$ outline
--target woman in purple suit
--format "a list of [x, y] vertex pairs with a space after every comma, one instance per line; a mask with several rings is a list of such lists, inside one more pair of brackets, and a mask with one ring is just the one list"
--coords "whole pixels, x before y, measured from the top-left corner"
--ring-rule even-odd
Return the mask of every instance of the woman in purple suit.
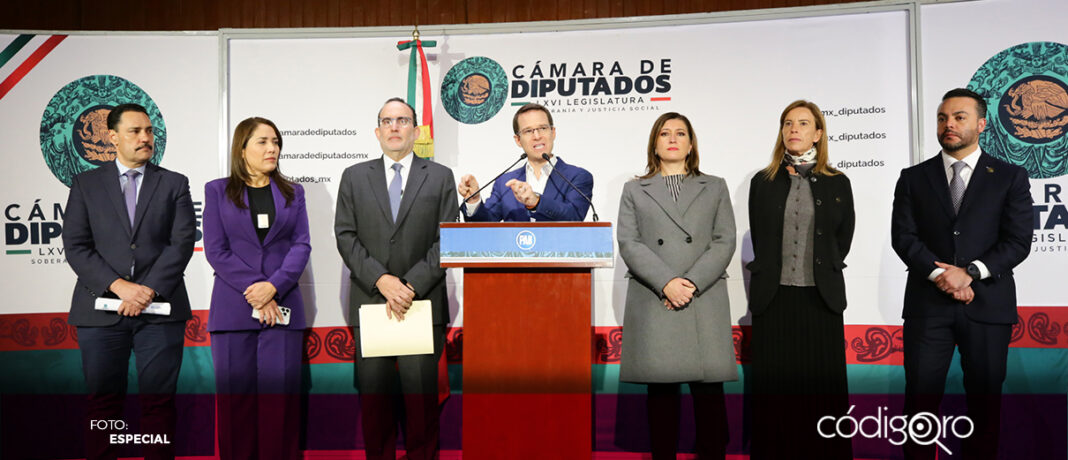
[[230, 176], [206, 183], [203, 222], [205, 254], [215, 273], [208, 326], [210, 332], [216, 384], [219, 451], [221, 459], [299, 459], [300, 400], [303, 331], [305, 327], [303, 302], [298, 283], [308, 261], [310, 252], [308, 221], [303, 188], [285, 178], [277, 167], [283, 141], [274, 122], [254, 116], [239, 123], [233, 135]]

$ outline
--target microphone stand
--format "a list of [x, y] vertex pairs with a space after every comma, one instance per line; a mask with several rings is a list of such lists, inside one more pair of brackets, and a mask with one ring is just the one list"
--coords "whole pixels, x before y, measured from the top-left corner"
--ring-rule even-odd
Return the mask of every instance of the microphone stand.
[[[592, 218], [594, 222], [598, 222], [599, 220], [594, 206], [592, 202], [589, 197], [576, 187], [570, 180], [566, 178], [563, 174], [557, 173], [557, 175], [563, 179], [572, 189], [578, 193], [587, 201], [590, 206], [592, 213]], [[547, 153], [543, 153], [542, 157], [549, 165], [551, 169], [551, 172], [556, 172], [555, 168], [550, 161], [550, 157]]]

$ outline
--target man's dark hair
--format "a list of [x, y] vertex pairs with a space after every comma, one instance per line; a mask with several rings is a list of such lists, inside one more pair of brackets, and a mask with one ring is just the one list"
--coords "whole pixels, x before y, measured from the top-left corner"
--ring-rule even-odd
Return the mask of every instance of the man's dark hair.
[[143, 113], [148, 116], [146, 109], [139, 104], [127, 103], [114, 107], [107, 116], [107, 128], [110, 130], [116, 130], [119, 122], [123, 113], [130, 112], [138, 112]]
[[[403, 104], [407, 106], [410, 110], [412, 114], [412, 118], [413, 126], [419, 126], [417, 117], [415, 109], [405, 100], [401, 98], [397, 97], [393, 97], [384, 102], [382, 106], [383, 108], [391, 102], [398, 102]], [[375, 125], [376, 127], [380, 123], [381, 113], [381, 108], [376, 118]]]
[[536, 103], [529, 103], [523, 106], [514, 114], [512, 122], [514, 134], [518, 135], [519, 133], [518, 117], [522, 114], [531, 111], [537, 110], [545, 113], [550, 127], [554, 126], [552, 116], [546, 107]]
[[976, 103], [978, 118], [985, 119], [987, 111], [986, 100], [979, 94], [971, 90], [964, 88], [957, 88], [949, 91], [943, 96], [942, 101], [944, 101], [950, 98], [964, 97], [973, 99]]

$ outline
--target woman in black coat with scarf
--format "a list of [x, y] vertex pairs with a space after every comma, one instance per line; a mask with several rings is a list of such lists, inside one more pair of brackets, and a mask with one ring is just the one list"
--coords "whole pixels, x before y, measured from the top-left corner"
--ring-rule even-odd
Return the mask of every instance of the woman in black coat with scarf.
[[[846, 303], [843, 271], [853, 236], [855, 218], [849, 178], [829, 165], [825, 118], [813, 102], [798, 100], [785, 107], [780, 117], [779, 132], [770, 164], [752, 179], [748, 204], [754, 260], [746, 265], [751, 275], [749, 305], [752, 315], [751, 361], [750, 370], [754, 406], [751, 459], [811, 458], [852, 459], [851, 440], [836, 436], [829, 438], [819, 435], [817, 423], [822, 416], [837, 418], [846, 414], [848, 402], [843, 315]], [[823, 431], [833, 435], [834, 426]]]

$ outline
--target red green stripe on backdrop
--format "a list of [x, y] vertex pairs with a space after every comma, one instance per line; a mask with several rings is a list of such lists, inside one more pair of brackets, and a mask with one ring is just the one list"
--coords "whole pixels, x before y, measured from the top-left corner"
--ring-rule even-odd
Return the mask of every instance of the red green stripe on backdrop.
[[[68, 36], [66, 35], [52, 35], [42, 44], [24, 61], [10, 74], [0, 83], [0, 99], [4, 98], [9, 91], [13, 88], [47, 55], [61, 42]], [[33, 36], [31, 35], [20, 35], [0, 53], [0, 67], [13, 57]]]
[[0, 69], [35, 36], [31, 34], [20, 34], [0, 52]]
[[[78, 345], [76, 328], [67, 324], [67, 313], [37, 313], [33, 314], [0, 314], [0, 351], [75, 349]], [[902, 339], [900, 326], [886, 325], [847, 325], [844, 330], [848, 364], [902, 365]], [[1019, 321], [1013, 328], [1011, 347], [1024, 348], [1068, 348], [1068, 307], [1018, 307]], [[352, 362], [355, 345], [350, 328], [342, 326], [310, 328], [306, 333], [305, 360], [313, 364]], [[621, 356], [622, 327], [593, 327], [591, 337], [591, 364], [618, 364]], [[185, 345], [191, 347], [210, 345], [210, 336], [206, 330], [208, 311], [195, 309], [193, 318], [186, 324]], [[462, 364], [463, 328], [448, 328], [446, 354], [450, 364]], [[749, 326], [734, 326], [733, 333], [737, 361], [743, 364], [748, 362]]]

